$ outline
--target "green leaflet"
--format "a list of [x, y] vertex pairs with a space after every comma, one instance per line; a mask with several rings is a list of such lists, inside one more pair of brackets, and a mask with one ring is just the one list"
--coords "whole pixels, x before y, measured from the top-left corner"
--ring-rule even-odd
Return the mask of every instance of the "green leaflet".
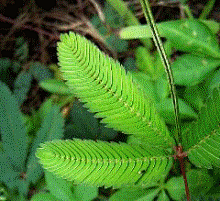
[[133, 82], [131, 73], [126, 73], [124, 68], [118, 63], [103, 53], [93, 44], [80, 35], [70, 32], [71, 33], [61, 35], [61, 42], [58, 43], [58, 52], [59, 62], [63, 76], [67, 80], [67, 84], [80, 99], [82, 102], [86, 102], [85, 106], [89, 109], [90, 112], [96, 112], [96, 117], [103, 118], [102, 123], [107, 124], [107, 127], [114, 128], [115, 130], [119, 130], [126, 134], [130, 134], [143, 135], [152, 139], [153, 140], [149, 143], [154, 146], [172, 146], [173, 140], [170, 136], [165, 124], [160, 118], [156, 111], [155, 107], [151, 100], [151, 96], [147, 99], [145, 98], [143, 90], [139, 89], [137, 85]]
[[199, 117], [198, 121], [196, 123], [192, 123], [183, 133], [183, 147], [187, 150], [190, 161], [199, 167], [212, 168], [213, 166], [218, 167], [220, 166], [220, 131], [219, 127], [220, 119], [220, 90], [215, 88], [212, 96], [207, 100], [206, 107], [202, 107]]
[[173, 158], [166, 155], [169, 154], [163, 149], [155, 149], [147, 146], [135, 145], [129, 145], [125, 143], [116, 143], [114, 142], [110, 143], [102, 141], [98, 141], [74, 139], [75, 140], [55, 140], [51, 142], [47, 142], [38, 149], [36, 154], [44, 168], [58, 176], [78, 184], [81, 183], [93, 186], [104, 186], [108, 187], [112, 186], [117, 188], [125, 186], [146, 186], [163, 178], [166, 176], [173, 164]]
[[193, 86], [198, 84], [204, 80], [206, 76], [210, 74], [210, 72], [217, 68], [220, 64], [220, 60], [219, 59], [207, 58], [189, 54], [184, 54], [177, 58], [173, 64], [172, 63], [173, 74], [175, 79], [175, 83], [178, 85]]
[[24, 170], [26, 154], [27, 154], [27, 132], [25, 127], [25, 123], [23, 120], [22, 115], [19, 109], [17, 101], [7, 86], [2, 82], [0, 82], [0, 124], [1, 136], [4, 153], [6, 154], [8, 161], [9, 164], [12, 165], [14, 170], [16, 171], [20, 171]]
[[[209, 28], [204, 24], [198, 20], [192, 20], [184, 19], [182, 20], [176, 20], [158, 23], [157, 25], [159, 33], [160, 33], [161, 37], [165, 37], [171, 41], [173, 46], [178, 50], [186, 52], [189, 52], [193, 54], [198, 54], [207, 55], [216, 58], [220, 58], [219, 47], [218, 43], [215, 36]], [[136, 39], [152, 37], [151, 31], [150, 30], [150, 26], [146, 25], [142, 25], [140, 26], [133, 26], [127, 27], [121, 30], [119, 34], [121, 38], [126, 39]]]

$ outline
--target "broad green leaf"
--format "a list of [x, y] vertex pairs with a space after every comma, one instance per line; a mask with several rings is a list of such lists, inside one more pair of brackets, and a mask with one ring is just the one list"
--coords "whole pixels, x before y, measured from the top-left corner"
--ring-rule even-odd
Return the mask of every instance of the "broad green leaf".
[[182, 200], [185, 194], [185, 189], [183, 177], [172, 177], [172, 178], [168, 180], [168, 181], [165, 185], [165, 189], [166, 189], [173, 200], [180, 200], [178, 201]]
[[[175, 119], [173, 109], [173, 103], [171, 98], [167, 98], [167, 99], [162, 100], [162, 102], [158, 103], [157, 106], [158, 110], [167, 123], [172, 124], [176, 123], [175, 122]], [[191, 107], [186, 104], [183, 100], [179, 99], [178, 101], [179, 103], [180, 115], [180, 119], [190, 119], [192, 120], [197, 118], [197, 114], [191, 109]]]
[[172, 65], [173, 74], [174, 76], [175, 84], [189, 86], [197, 85], [199, 83], [204, 80], [207, 75], [213, 70], [217, 68], [220, 64], [220, 59], [216, 59], [200, 57], [200, 56], [186, 54], [179, 57], [176, 60]]
[[8, 161], [12, 166], [13, 164], [14, 169], [20, 171], [24, 170], [25, 161], [27, 152], [27, 132], [25, 127], [25, 123], [23, 120], [22, 115], [19, 109], [17, 101], [11, 93], [9, 89], [4, 83], [0, 82], [0, 123], [1, 135], [3, 143], [3, 149], [5, 154], [7, 155]]
[[213, 20], [198, 20], [200, 21], [204, 24], [211, 30], [213, 34], [217, 34], [220, 29], [220, 23], [217, 22]]
[[53, 195], [58, 199], [64, 201], [71, 201], [78, 200], [74, 199], [72, 189], [73, 184], [72, 183], [62, 179], [63, 178], [58, 178], [53, 174], [51, 172], [45, 171], [45, 176], [48, 189], [52, 195]]
[[110, 197], [109, 201], [129, 201], [135, 201], [148, 200], [150, 201], [154, 199], [159, 191], [158, 188], [151, 189], [143, 188], [123, 188], [121, 189], [115, 193]]
[[[157, 25], [160, 35], [160, 36], [165, 37], [170, 40], [176, 49], [181, 51], [188, 52], [195, 54], [199, 54], [206, 55], [216, 58], [220, 58], [220, 54], [219, 47], [217, 40], [210, 30], [202, 23], [196, 20], [183, 19], [185, 20], [178, 20], [159, 23]], [[126, 28], [122, 29], [119, 34], [121, 38], [126, 39], [130, 39], [145, 38], [152, 37], [149, 25], [144, 25], [142, 26], [133, 26]]]
[[77, 185], [73, 187], [74, 199], [75, 197], [76, 201], [80, 200], [85, 201], [90, 201], [97, 197], [98, 195], [98, 187], [87, 186], [81, 185]]
[[65, 95], [71, 95], [72, 93], [68, 86], [62, 81], [61, 80], [51, 79], [48, 79], [41, 81], [39, 84], [42, 88], [52, 93], [55, 93]]
[[35, 194], [31, 199], [31, 201], [62, 201], [58, 199], [50, 193], [37, 193], [39, 194]]

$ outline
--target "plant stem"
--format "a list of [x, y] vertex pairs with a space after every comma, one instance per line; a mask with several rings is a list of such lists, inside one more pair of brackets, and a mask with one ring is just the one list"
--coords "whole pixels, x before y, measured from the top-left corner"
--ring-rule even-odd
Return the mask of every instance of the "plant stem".
[[173, 158], [178, 159], [180, 165], [181, 171], [181, 173], [183, 176], [185, 186], [185, 190], [187, 199], [187, 201], [190, 201], [191, 200], [190, 195], [189, 189], [187, 181], [186, 173], [185, 168], [185, 164], [184, 160], [186, 156], [187, 158], [187, 153], [185, 152], [183, 152], [183, 147], [181, 146], [177, 146], [179, 147], [175, 147], [176, 154], [177, 155]]
[[141, 2], [144, 14], [147, 21], [147, 24], [150, 26], [153, 37], [154, 42], [160, 55], [162, 61], [166, 72], [170, 88], [171, 93], [171, 97], [173, 101], [174, 111], [175, 119], [176, 131], [175, 136], [175, 140], [177, 145], [181, 145], [182, 140], [181, 137], [181, 130], [179, 124], [179, 110], [178, 101], [174, 84], [174, 82], [171, 68], [161, 40], [152, 14], [148, 0], [141, 0]]
[[188, 5], [183, 5], [183, 8], [189, 19], [193, 19], [194, 18], [190, 9]]
[[200, 16], [199, 15], [199, 19], [206, 19], [207, 15], [208, 16], [212, 9], [215, 3], [215, 0], [210, 0], [206, 2], [208, 3], [207, 4], [203, 10]]

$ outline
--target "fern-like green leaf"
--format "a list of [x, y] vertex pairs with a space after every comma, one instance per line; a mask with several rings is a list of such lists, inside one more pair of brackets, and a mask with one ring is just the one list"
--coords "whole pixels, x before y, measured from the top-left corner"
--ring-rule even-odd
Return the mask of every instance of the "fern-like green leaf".
[[76, 183], [82, 183], [93, 186], [104, 186], [108, 187], [111, 186], [115, 187], [128, 186], [145, 186], [166, 176], [173, 164], [173, 157], [167, 157], [168, 153], [162, 149], [152, 149], [147, 146], [135, 145], [129, 145], [125, 143], [116, 143], [114, 142], [110, 143], [102, 141], [98, 141], [74, 139], [75, 140], [59, 140], [48, 142], [42, 145], [42, 147], [37, 150], [36, 156], [40, 159], [40, 163], [49, 171], [54, 173], [58, 176], [73, 182]]
[[197, 122], [192, 124], [190, 127], [183, 132], [183, 147], [188, 150], [188, 156], [191, 162], [195, 164], [196, 166], [201, 167], [208, 168], [212, 168], [213, 166], [218, 167], [220, 166], [220, 127], [219, 129], [220, 121], [220, 90], [215, 88], [212, 95], [207, 101], [206, 107], [202, 108]]
[[167, 146], [172, 144], [173, 140], [170, 136], [165, 124], [160, 118], [150, 97], [147, 100], [144, 96], [144, 91], [139, 89], [132, 79], [132, 75], [130, 73], [126, 73], [124, 68], [117, 62], [110, 58], [99, 50], [95, 45], [83, 37], [72, 32], [61, 35], [61, 41], [58, 45], [58, 50], [59, 62], [63, 76], [67, 80], [67, 84], [80, 99], [82, 102], [86, 102], [85, 106], [92, 112], [96, 112], [96, 117], [103, 118], [102, 123], [106, 123], [108, 127], [121, 131], [126, 134], [130, 134], [143, 135], [150, 140], [150, 144], [156, 146], [160, 145]]

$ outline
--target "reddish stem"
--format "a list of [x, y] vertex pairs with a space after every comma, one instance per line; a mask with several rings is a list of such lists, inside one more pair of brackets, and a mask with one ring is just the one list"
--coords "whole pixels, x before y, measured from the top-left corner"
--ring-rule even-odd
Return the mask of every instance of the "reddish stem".
[[183, 149], [181, 145], [180, 145], [176, 147], [175, 146], [176, 154], [174, 157], [176, 160], [177, 158], [180, 164], [181, 172], [183, 176], [185, 186], [185, 190], [187, 199], [187, 201], [191, 201], [189, 189], [187, 181], [186, 173], [185, 169], [185, 165], [184, 158], [187, 157], [187, 153], [182, 151], [184, 150]]

